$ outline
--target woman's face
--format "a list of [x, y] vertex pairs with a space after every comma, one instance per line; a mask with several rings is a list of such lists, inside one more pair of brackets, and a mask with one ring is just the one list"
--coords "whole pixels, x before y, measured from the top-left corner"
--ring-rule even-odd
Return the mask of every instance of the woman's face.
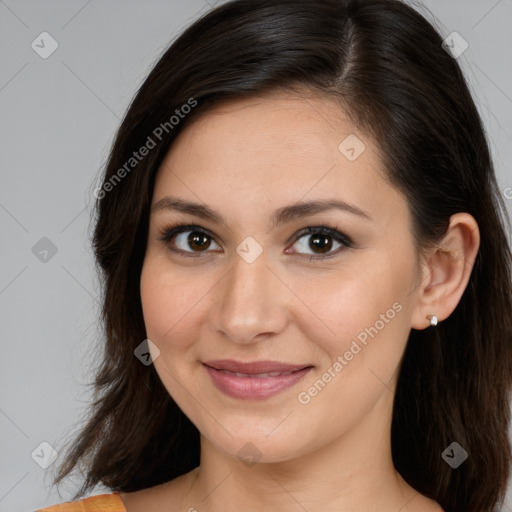
[[[282, 461], [328, 447], [342, 439], [350, 439], [352, 448], [373, 438], [387, 439], [398, 366], [410, 331], [420, 277], [409, 212], [404, 196], [385, 180], [375, 144], [346, 120], [339, 106], [326, 98], [278, 94], [230, 102], [203, 115], [180, 134], [157, 173], [152, 204], [148, 242], [141, 278], [141, 295], [147, 336], [161, 352], [153, 351], [155, 368], [168, 392], [209, 442], [222, 452], [263, 462]], [[177, 223], [190, 226], [163, 241], [164, 232]], [[190, 203], [199, 205], [195, 208], [182, 206]]]

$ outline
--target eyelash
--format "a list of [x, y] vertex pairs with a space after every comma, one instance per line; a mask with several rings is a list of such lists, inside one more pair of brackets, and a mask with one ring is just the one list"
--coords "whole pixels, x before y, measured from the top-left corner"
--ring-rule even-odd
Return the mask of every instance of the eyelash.
[[[337, 249], [336, 252], [331, 252], [324, 255], [316, 255], [304, 256], [309, 258], [309, 261], [314, 260], [323, 260], [334, 257], [345, 248], [352, 248], [354, 244], [350, 238], [337, 230], [337, 225], [334, 229], [324, 224], [315, 226], [308, 226], [294, 235], [292, 245], [306, 235], [313, 235], [320, 234], [329, 236], [342, 245], [343, 247]], [[196, 225], [191, 225], [180, 223], [172, 225], [168, 225], [161, 229], [159, 233], [159, 241], [168, 245], [174, 236], [188, 231], [200, 233], [215, 240], [212, 234], [208, 231]], [[184, 257], [193, 258], [202, 257], [202, 253], [207, 251], [186, 251], [169, 249], [180, 256]]]

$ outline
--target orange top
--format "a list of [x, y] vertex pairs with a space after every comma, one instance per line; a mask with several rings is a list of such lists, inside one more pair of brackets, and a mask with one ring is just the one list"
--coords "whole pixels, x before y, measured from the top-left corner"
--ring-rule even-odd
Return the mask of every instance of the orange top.
[[127, 512], [123, 502], [118, 491], [108, 494], [103, 494], [90, 497], [76, 501], [59, 504], [38, 510], [35, 512]]

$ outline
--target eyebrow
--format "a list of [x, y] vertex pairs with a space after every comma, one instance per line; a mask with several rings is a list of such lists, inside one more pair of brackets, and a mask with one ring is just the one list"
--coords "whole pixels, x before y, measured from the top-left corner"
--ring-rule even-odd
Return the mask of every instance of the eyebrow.
[[[297, 219], [330, 210], [337, 209], [360, 217], [367, 220], [373, 220], [369, 214], [356, 206], [337, 199], [326, 199], [304, 202], [300, 202], [280, 208], [274, 211], [271, 218], [271, 224], [273, 228], [283, 224], [291, 222]], [[217, 223], [221, 223], [227, 226], [226, 220], [218, 213], [206, 205], [168, 196], [167, 196], [154, 203], [150, 212], [155, 213], [164, 210], [175, 211], [193, 215]]]

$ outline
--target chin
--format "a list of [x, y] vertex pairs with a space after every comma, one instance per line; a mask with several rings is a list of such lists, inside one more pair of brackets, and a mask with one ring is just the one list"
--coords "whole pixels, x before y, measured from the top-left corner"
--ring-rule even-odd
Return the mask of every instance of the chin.
[[[238, 423], [235, 428], [230, 424], [229, 432], [233, 433], [233, 438], [222, 428], [213, 427], [213, 431], [207, 432], [205, 436], [212, 445], [218, 450], [245, 463], [249, 467], [257, 463], [276, 463], [289, 461], [308, 452], [308, 448], [313, 444], [313, 440], [308, 440], [308, 430], [303, 431], [289, 427], [285, 429], [275, 428], [283, 418], [273, 420], [273, 428], [255, 429], [254, 422]], [[201, 434], [204, 431], [200, 429]]]

